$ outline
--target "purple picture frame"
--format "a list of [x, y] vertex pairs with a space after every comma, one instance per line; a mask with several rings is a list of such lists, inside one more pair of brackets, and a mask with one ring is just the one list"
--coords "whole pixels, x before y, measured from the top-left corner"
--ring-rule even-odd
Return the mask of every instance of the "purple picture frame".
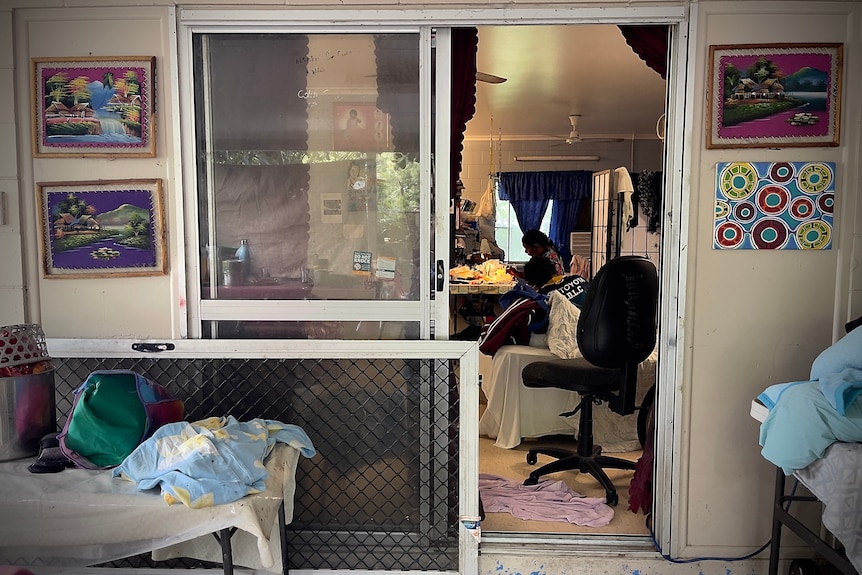
[[843, 44], [756, 44], [752, 45], [710, 45], [707, 132], [706, 147], [710, 149], [741, 148], [829, 147], [840, 145], [840, 122], [843, 58]]
[[121, 157], [132, 156], [155, 157], [155, 100], [154, 93], [155, 57], [96, 57], [92, 58], [35, 58], [31, 61], [34, 92], [32, 103], [33, 139], [33, 154], [38, 157]]
[[161, 179], [78, 182], [49, 182], [37, 184], [40, 208], [40, 227], [44, 278], [95, 278], [163, 275], [167, 273], [164, 220]]

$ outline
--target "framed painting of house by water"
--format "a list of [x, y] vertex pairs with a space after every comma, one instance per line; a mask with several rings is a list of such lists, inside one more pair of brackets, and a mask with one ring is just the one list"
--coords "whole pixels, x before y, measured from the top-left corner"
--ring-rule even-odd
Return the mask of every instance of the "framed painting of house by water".
[[161, 179], [78, 182], [46, 182], [37, 184], [39, 206], [43, 277], [73, 279], [164, 275], [167, 271], [164, 221]]
[[32, 104], [33, 138], [33, 154], [38, 157], [123, 157], [130, 156], [155, 157], [155, 57], [132, 57], [35, 58], [31, 60], [33, 93]]
[[710, 45], [707, 132], [706, 148], [755, 148], [826, 147], [839, 145], [843, 58], [843, 44], [755, 44], [751, 45]]

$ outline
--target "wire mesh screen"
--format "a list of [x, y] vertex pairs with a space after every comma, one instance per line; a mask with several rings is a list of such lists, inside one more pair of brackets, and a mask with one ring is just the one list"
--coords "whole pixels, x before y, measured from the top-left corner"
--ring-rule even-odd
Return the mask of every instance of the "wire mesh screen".
[[[262, 418], [300, 425], [309, 434], [318, 453], [313, 459], [299, 458], [293, 522], [288, 525], [288, 566], [297, 569], [382, 570], [458, 570], [458, 361], [427, 359], [287, 359], [55, 358], [58, 426], [63, 425], [73, 402], [73, 391], [95, 369], [131, 369], [161, 384], [185, 401], [188, 421], [229, 414], [240, 420]], [[195, 560], [152, 561], [147, 554], [104, 564], [113, 567], [212, 567], [208, 563]]]

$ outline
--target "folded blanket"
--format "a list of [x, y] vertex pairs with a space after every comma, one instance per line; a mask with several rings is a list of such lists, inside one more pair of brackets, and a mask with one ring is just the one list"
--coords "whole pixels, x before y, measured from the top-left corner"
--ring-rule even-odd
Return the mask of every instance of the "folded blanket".
[[810, 381], [773, 385], [757, 398], [771, 409], [761, 425], [759, 438], [763, 457], [782, 469], [789, 475], [795, 470], [802, 469], [823, 456], [828, 447], [836, 441], [849, 442], [862, 442], [862, 402], [855, 402], [848, 406], [844, 414], [840, 414], [821, 391], [817, 382]]
[[311, 440], [300, 427], [272, 420], [256, 419], [243, 423], [229, 415], [225, 418], [213, 417], [192, 423], [181, 422], [164, 425], [130, 454], [121, 464], [112, 471], [113, 476], [135, 481], [139, 490], [161, 487], [162, 496], [170, 504], [180, 502], [191, 508], [203, 508], [227, 503], [264, 490], [267, 473], [263, 461], [278, 441], [298, 449], [306, 458], [316, 455]]
[[812, 382], [797, 382], [791, 382], [776, 384], [770, 386], [760, 394], [756, 397], [766, 408], [770, 410], [775, 407], [785, 391], [790, 387], [805, 383], [813, 383]]
[[821, 353], [815, 360], [812, 365], [810, 378], [819, 382], [821, 390], [832, 405], [842, 416], [846, 409], [862, 392], [862, 329], [856, 328]]

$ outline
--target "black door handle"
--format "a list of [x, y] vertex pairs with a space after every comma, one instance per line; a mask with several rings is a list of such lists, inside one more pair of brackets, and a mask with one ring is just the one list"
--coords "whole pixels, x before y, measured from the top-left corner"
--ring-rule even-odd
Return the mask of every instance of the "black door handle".
[[442, 292], [444, 287], [444, 275], [445, 271], [444, 266], [444, 261], [438, 259], [436, 269], [436, 292]]
[[176, 346], [172, 343], [133, 343], [131, 347], [133, 350], [141, 352], [157, 352], [174, 350]]

